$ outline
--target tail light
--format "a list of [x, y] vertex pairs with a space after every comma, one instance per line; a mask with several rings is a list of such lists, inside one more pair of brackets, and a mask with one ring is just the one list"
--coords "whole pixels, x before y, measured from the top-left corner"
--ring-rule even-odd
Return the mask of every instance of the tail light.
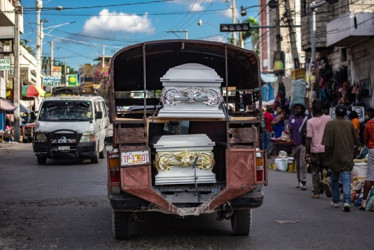
[[115, 170], [111, 170], [110, 173], [110, 180], [112, 183], [115, 182], [120, 182], [120, 172]]
[[112, 152], [108, 152], [107, 156], [108, 172], [108, 191], [113, 194], [119, 194], [120, 192], [120, 160], [118, 152], [115, 148]]
[[256, 177], [257, 182], [261, 182], [264, 181], [264, 158], [263, 154], [258, 152], [257, 154], [256, 152], [256, 173], [257, 179]]

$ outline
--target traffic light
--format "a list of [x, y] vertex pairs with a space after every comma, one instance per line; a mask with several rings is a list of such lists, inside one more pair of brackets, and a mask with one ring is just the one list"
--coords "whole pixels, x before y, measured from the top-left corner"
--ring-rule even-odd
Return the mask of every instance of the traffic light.
[[77, 75], [67, 75], [67, 78], [68, 86], [77, 86], [78, 84], [78, 79]]
[[220, 24], [220, 31], [222, 32], [226, 32], [245, 31], [249, 31], [250, 29], [250, 24], [248, 23], [240, 23], [236, 24]]

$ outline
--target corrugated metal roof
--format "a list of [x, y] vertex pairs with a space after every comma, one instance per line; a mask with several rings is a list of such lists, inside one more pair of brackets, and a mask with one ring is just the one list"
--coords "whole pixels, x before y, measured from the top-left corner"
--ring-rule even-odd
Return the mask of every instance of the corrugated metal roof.
[[276, 75], [272, 74], [261, 73], [261, 77], [262, 81], [267, 82], [265, 83], [269, 82], [271, 83], [277, 81], [277, 79], [278, 79]]

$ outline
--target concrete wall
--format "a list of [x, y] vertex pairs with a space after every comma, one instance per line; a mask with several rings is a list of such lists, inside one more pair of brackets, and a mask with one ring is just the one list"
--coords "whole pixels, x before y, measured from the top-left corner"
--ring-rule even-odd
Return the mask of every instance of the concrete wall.
[[369, 78], [371, 87], [371, 96], [366, 98], [366, 102], [372, 107], [374, 107], [374, 72], [373, 68], [374, 62], [374, 37], [368, 41], [357, 46], [350, 48], [350, 55], [351, 61], [350, 74], [351, 82], [360, 82], [361, 80]]

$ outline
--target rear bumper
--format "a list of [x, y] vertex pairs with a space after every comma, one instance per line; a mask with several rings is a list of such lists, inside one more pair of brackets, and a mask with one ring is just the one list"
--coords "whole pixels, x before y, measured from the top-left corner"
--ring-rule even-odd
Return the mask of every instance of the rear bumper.
[[[132, 212], [153, 212], [155, 211], [167, 214], [174, 214], [169, 211], [159, 207], [156, 205], [133, 195], [121, 192], [121, 194], [108, 194], [108, 197], [113, 210], [117, 211]], [[260, 191], [253, 191], [240, 196], [217, 207], [213, 210], [206, 211], [200, 210], [204, 213], [209, 213], [221, 211], [234, 210], [246, 210], [256, 208], [262, 206], [264, 194]], [[193, 205], [196, 205], [192, 203], [190, 208], [194, 209]], [[199, 215], [198, 213], [193, 215]]]

